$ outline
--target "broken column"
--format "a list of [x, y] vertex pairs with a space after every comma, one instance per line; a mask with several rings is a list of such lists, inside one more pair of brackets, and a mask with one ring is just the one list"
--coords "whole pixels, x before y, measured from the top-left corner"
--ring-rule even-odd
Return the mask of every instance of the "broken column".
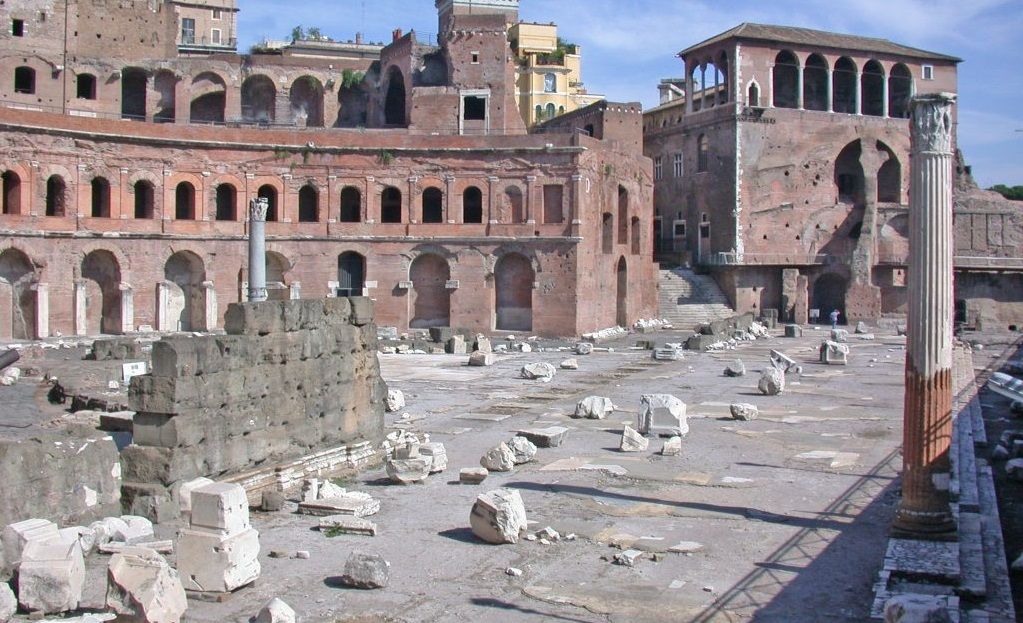
[[949, 452], [952, 429], [952, 323], [953, 315], [952, 176], [953, 146], [951, 109], [956, 97], [950, 94], [927, 94], [912, 99], [911, 141], [910, 224], [908, 292], [908, 330], [905, 383], [902, 498], [894, 525], [897, 532], [909, 536], [939, 538], [954, 533], [955, 523], [951, 513], [948, 487], [950, 466]]
[[193, 491], [190, 527], [181, 529], [176, 547], [178, 570], [186, 590], [207, 593], [227, 593], [255, 581], [260, 573], [258, 532], [250, 526], [248, 502], [245, 491], [239, 484], [215, 483]]
[[248, 301], [253, 302], [265, 301], [268, 297], [266, 285], [266, 270], [265, 231], [266, 217], [269, 207], [269, 202], [267, 198], [260, 197], [250, 201], [249, 218], [249, 238], [248, 242], [249, 262]]
[[83, 554], [77, 540], [37, 540], [29, 541], [22, 554], [18, 575], [18, 602], [25, 611], [51, 614], [76, 610], [81, 600], [85, 579], [85, 567]]
[[168, 623], [179, 621], [187, 608], [187, 599], [178, 574], [159, 553], [145, 547], [129, 547], [113, 555], [108, 566], [108, 587], [106, 597], [107, 608], [126, 619], [158, 623]]

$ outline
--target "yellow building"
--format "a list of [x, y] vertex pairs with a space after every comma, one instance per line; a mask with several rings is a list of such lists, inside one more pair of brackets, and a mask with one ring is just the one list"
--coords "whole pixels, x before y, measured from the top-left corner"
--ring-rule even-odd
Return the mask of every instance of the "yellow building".
[[557, 37], [557, 25], [520, 22], [510, 27], [509, 36], [513, 50], [518, 58], [516, 89], [520, 112], [528, 127], [604, 99], [602, 95], [589, 94], [584, 87], [581, 75], [581, 50], [579, 46], [562, 41]]

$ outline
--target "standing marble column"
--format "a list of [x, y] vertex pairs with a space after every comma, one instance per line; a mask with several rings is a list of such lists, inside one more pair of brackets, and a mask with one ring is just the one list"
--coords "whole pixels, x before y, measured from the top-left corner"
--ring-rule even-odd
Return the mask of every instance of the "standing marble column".
[[268, 198], [257, 198], [250, 201], [249, 212], [249, 242], [248, 249], [249, 253], [248, 298], [250, 302], [267, 301], [266, 277], [265, 224], [269, 205]]
[[956, 97], [950, 94], [929, 94], [912, 99], [911, 136], [910, 231], [908, 340], [905, 379], [902, 499], [895, 522], [897, 533], [925, 538], [943, 538], [955, 533], [955, 524], [949, 504], [950, 448], [953, 421], [952, 358], [953, 283], [952, 194], [953, 135], [951, 109]]

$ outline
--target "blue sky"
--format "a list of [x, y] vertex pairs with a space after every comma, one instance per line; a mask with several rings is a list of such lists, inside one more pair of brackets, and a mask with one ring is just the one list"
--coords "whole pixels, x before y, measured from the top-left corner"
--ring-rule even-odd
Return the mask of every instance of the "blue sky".
[[[583, 77], [589, 91], [619, 101], [641, 101], [646, 108], [656, 105], [658, 80], [683, 74], [676, 52], [743, 22], [791, 25], [890, 39], [903, 44], [962, 57], [959, 74], [959, 141], [979, 183], [986, 187], [994, 184], [1023, 185], [1023, 49], [1023, 2], [1015, 0], [715, 0], [521, 0], [521, 19], [528, 21], [558, 23], [560, 36], [583, 46]], [[438, 30], [433, 0], [304, 0], [295, 4], [277, 0], [239, 0], [239, 50], [263, 38], [285, 38], [294, 25], [318, 26], [324, 34], [340, 40], [351, 39], [358, 30], [372, 41], [386, 41], [394, 28], [414, 29], [419, 33], [434, 33]]]

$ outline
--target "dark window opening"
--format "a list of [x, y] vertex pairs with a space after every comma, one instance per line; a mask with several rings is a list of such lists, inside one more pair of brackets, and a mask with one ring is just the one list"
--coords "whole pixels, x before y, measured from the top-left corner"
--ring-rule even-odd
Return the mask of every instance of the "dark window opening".
[[619, 186], [618, 191], [618, 244], [625, 244], [628, 242], [629, 204], [629, 197], [628, 192], [623, 186]]
[[477, 120], [482, 121], [486, 119], [486, 98], [471, 96], [464, 97], [464, 113], [463, 118], [468, 121], [473, 120]]
[[148, 78], [144, 70], [136, 68], [127, 68], [122, 70], [121, 81], [121, 105], [122, 119], [144, 120], [146, 116], [146, 105]]
[[557, 185], [544, 185], [544, 217], [543, 222], [547, 224], [559, 224], [564, 222], [563, 203], [563, 186], [559, 184]]
[[397, 188], [391, 187], [387, 187], [381, 195], [381, 222], [386, 223], [402, 223], [402, 194]]
[[154, 215], [154, 187], [149, 181], [140, 180], [134, 184], [134, 218], [139, 219], [151, 219]]
[[701, 135], [698, 139], [698, 151], [697, 172], [707, 172], [709, 167], [709, 140], [706, 135]]
[[393, 66], [389, 71], [388, 76], [388, 86], [386, 94], [384, 112], [384, 125], [402, 126], [406, 125], [407, 121], [406, 114], [406, 91], [404, 78], [400, 70]]
[[862, 105], [861, 111], [863, 115], [876, 116], [884, 116], [884, 84], [886, 80], [882, 66], [876, 61], [871, 60], [865, 66], [861, 81]]
[[341, 193], [340, 222], [361, 222], [361, 194], [359, 190], [350, 186], [343, 189]]
[[307, 184], [300, 189], [299, 194], [299, 222], [319, 222], [319, 193], [315, 187]]
[[181, 40], [182, 44], [190, 45], [195, 43], [195, 18], [182, 18], [181, 27], [182, 25], [181, 34]]
[[852, 239], [859, 239], [862, 234], [863, 222], [861, 221], [854, 224], [851, 228], [849, 232], [848, 237]]
[[2, 184], [3, 214], [20, 214], [20, 207], [21, 185], [20, 177], [14, 171], [7, 171], [2, 174]]
[[614, 216], [610, 213], [604, 213], [602, 217], [602, 252], [605, 254], [610, 254], [613, 252], [614, 242]]
[[443, 194], [440, 189], [431, 187], [424, 190], [422, 198], [422, 208], [423, 212], [422, 217], [424, 223], [443, 223]]
[[22, 66], [15, 69], [14, 84], [14, 90], [16, 93], [31, 94], [35, 94], [35, 70], [29, 67]]
[[483, 199], [481, 190], [476, 187], [468, 187], [463, 194], [463, 223], [483, 223]]
[[893, 67], [889, 81], [889, 116], [895, 118], [909, 118], [909, 102], [912, 95], [912, 77], [908, 68], [905, 65], [899, 64]]
[[77, 77], [77, 99], [95, 100], [97, 96], [96, 87], [96, 76], [89, 74], [79, 74]]
[[65, 216], [66, 204], [66, 185], [63, 179], [58, 175], [52, 175], [47, 179], [46, 194], [46, 216]]
[[842, 57], [835, 64], [832, 78], [833, 88], [832, 98], [833, 104], [832, 110], [837, 113], [853, 114], [857, 112], [856, 92], [857, 72], [856, 66], [850, 58]]
[[97, 218], [110, 218], [110, 183], [104, 178], [98, 177], [91, 180], [91, 216]]
[[820, 54], [813, 54], [808, 59], [804, 68], [803, 91], [804, 109], [814, 111], [826, 111], [828, 107], [828, 64]]
[[276, 222], [279, 220], [278, 207], [278, 194], [276, 188], [268, 184], [260, 187], [257, 192], [257, 197], [266, 199], [268, 204], [268, 209], [266, 215], [266, 222]]
[[12, 35], [16, 37], [22, 37], [25, 35], [24, 20], [20, 19], [12, 19]]
[[799, 63], [793, 52], [783, 51], [776, 56], [773, 77], [774, 106], [780, 108], [798, 108], [798, 85]]
[[195, 211], [195, 188], [191, 183], [185, 182], [180, 182], [175, 189], [175, 220], [195, 220], [196, 216]]
[[760, 95], [758, 86], [755, 84], [750, 84], [748, 92], [748, 100], [747, 104], [751, 107], [760, 107]]
[[219, 221], [233, 221], [237, 220], [237, 192], [234, 186], [230, 184], [225, 183], [217, 186], [216, 193], [216, 212], [215, 219]]

